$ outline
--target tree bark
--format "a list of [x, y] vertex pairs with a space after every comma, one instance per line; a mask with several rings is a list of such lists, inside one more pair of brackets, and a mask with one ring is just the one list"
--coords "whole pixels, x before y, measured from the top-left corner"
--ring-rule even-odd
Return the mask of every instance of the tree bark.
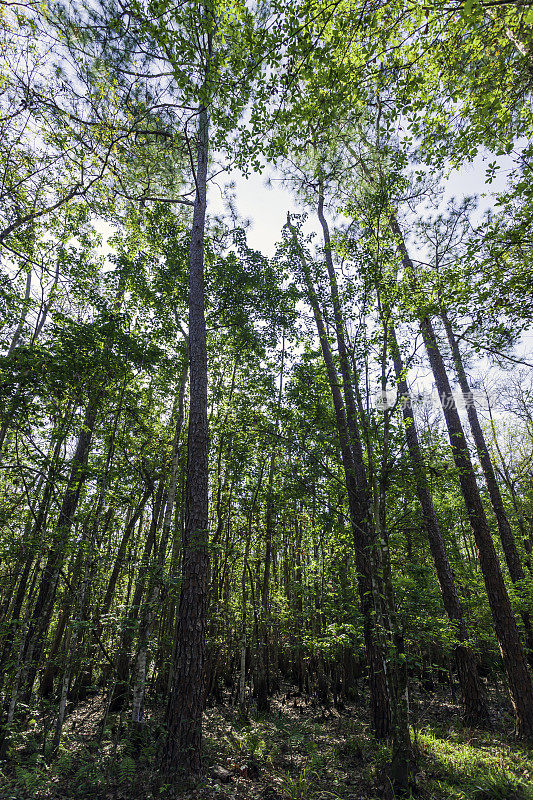
[[454, 647], [454, 653], [462, 695], [465, 716], [468, 722], [474, 724], [487, 724], [490, 720], [486, 693], [478, 673], [476, 661], [473, 652], [467, 645], [468, 633], [461, 603], [456, 587], [454, 574], [447, 555], [444, 542], [434, 507], [421, 450], [410, 396], [394, 327], [389, 324], [389, 333], [399, 396], [401, 404], [406, 441], [412, 465], [417, 495], [421, 508], [430, 549], [433, 559], [446, 613], [455, 630], [458, 642]]
[[[478, 456], [483, 472], [493, 511], [496, 519], [503, 551], [511, 580], [514, 584], [525, 579], [525, 572], [516, 545], [512, 530], [505, 509], [493, 465], [478, 416], [472, 392], [469, 385], [458, 342], [455, 336], [451, 322], [445, 309], [441, 308], [441, 317], [451, 350], [455, 368], [464, 400], [470, 427]], [[521, 615], [525, 631], [530, 665], [533, 661], [533, 635], [530, 616], [527, 611], [522, 611]]]
[[363, 623], [366, 656], [369, 675], [372, 725], [376, 736], [380, 738], [388, 737], [390, 730], [391, 716], [384, 655], [379, 644], [376, 628], [376, 603], [373, 584], [372, 547], [368, 530], [368, 499], [361, 495], [360, 487], [356, 479], [356, 469], [350, 444], [351, 440], [337, 374], [317, 296], [305, 256], [298, 242], [296, 231], [292, 226], [289, 217], [287, 225], [292, 234], [294, 243], [298, 250], [309, 300], [315, 320], [335, 411], [342, 461], [344, 469], [358, 578], [358, 585]]
[[178, 411], [173, 440], [169, 484], [163, 522], [163, 527], [154, 570], [149, 583], [146, 601], [142, 609], [140, 627], [132, 710], [132, 722], [138, 725], [142, 723], [148, 653], [149, 637], [157, 602], [160, 596], [163, 582], [163, 574], [175, 500], [179, 463], [179, 445], [184, 416], [184, 399], [188, 370], [188, 362], [186, 357], [180, 380], [180, 387], [178, 395]]
[[141, 604], [146, 585], [146, 576], [151, 552], [156, 550], [156, 535], [162, 511], [165, 491], [165, 481], [161, 477], [153, 504], [150, 527], [145, 541], [138, 572], [132, 602], [125, 616], [116, 663], [115, 683], [110, 692], [109, 707], [112, 711], [121, 710], [126, 703], [128, 695], [130, 668], [130, 660], [135, 624], [138, 618]]
[[[258, 710], [263, 713], [268, 712], [270, 707], [269, 696], [270, 688], [269, 684], [270, 662], [269, 644], [270, 626], [270, 579], [272, 559], [272, 539], [275, 521], [273, 484], [276, 468], [276, 448], [273, 447], [270, 459], [268, 478], [265, 518], [265, 548], [263, 576], [260, 592], [261, 604], [260, 638], [255, 686]], [[275, 424], [278, 431], [283, 388], [285, 349], [285, 330], [283, 334], [278, 399]]]
[[173, 683], [166, 715], [166, 736], [164, 763], [169, 772], [180, 768], [189, 773], [198, 773], [201, 768], [202, 720], [204, 697], [204, 669], [209, 560], [208, 547], [208, 460], [209, 428], [207, 410], [207, 349], [205, 315], [204, 252], [208, 151], [208, 110], [203, 105], [199, 112], [197, 147], [196, 191], [190, 247], [189, 333], [190, 391], [185, 526], [182, 568], [182, 582], [176, 630], [177, 641], [173, 674]]
[[78, 506], [81, 490], [87, 474], [87, 464], [93, 432], [98, 413], [102, 391], [98, 389], [91, 393], [85, 412], [74, 455], [72, 459], [69, 478], [59, 513], [54, 540], [44, 568], [37, 598], [33, 610], [24, 652], [25, 669], [25, 692], [28, 699], [31, 694], [41, 655], [43, 639], [51, 616], [60, 572], [65, 559], [70, 532], [74, 521], [74, 515]]
[[[383, 625], [385, 609], [381, 607], [380, 600], [386, 593], [380, 584], [381, 580], [372, 564], [376, 553], [376, 533], [375, 522], [372, 518], [371, 509], [372, 494], [368, 482], [363, 453], [362, 439], [357, 417], [356, 397], [359, 393], [352, 385], [345, 335], [343, 314], [331, 249], [331, 242], [329, 228], [324, 212], [324, 189], [322, 179], [319, 183], [318, 214], [323, 233], [324, 247], [324, 257], [330, 285], [330, 294], [333, 308], [336, 337], [345, 403], [347, 424], [350, 437], [351, 449], [355, 474], [354, 475], [358, 493], [358, 504], [363, 515], [359, 523], [364, 526], [369, 560], [374, 601], [374, 623], [376, 630], [376, 637], [379, 636], [379, 629], [390, 628], [390, 625]], [[394, 693], [392, 682], [392, 676], [387, 668], [385, 659], [382, 657], [383, 678], [388, 685], [388, 704], [389, 708], [388, 723], [389, 730], [383, 732], [382, 736], [394, 733], [392, 723], [396, 715], [391, 705]], [[406, 743], [407, 727], [400, 735], [401, 741]], [[372, 452], [369, 447], [369, 458], [371, 463]]]
[[[420, 319], [420, 326], [427, 354], [440, 398], [448, 432], [453, 456], [467, 513], [474, 537], [494, 623], [496, 635], [501, 651], [515, 713], [518, 735], [526, 738], [533, 736], [533, 687], [524, 651], [482, 502], [461, 421], [453, 397], [445, 366], [429, 316], [423, 315]], [[400, 227], [395, 217], [390, 217], [390, 228], [397, 241], [407, 275], [413, 280], [414, 268], [407, 251]]]
[[124, 564], [128, 544], [149, 498], [153, 491], [153, 484], [145, 487], [143, 494], [129, 522], [127, 523], [122, 536], [103, 600], [101, 605], [97, 610], [94, 617], [95, 625], [97, 632], [100, 632], [101, 626], [101, 617], [107, 615], [110, 609], [118, 579]]
[[16, 349], [24, 327], [29, 307], [30, 293], [31, 289], [32, 271], [31, 267], [28, 268], [26, 283], [25, 294], [22, 306], [19, 322], [12, 338], [8, 352], [9, 356]]

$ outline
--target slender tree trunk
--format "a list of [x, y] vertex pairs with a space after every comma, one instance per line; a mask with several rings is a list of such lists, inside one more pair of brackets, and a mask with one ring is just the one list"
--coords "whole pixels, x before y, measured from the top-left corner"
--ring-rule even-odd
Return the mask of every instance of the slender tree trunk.
[[[0, 612], [0, 625], [4, 626], [11, 617], [14, 623], [12, 611], [16, 608], [14, 603], [15, 597], [15, 590], [21, 589], [22, 598], [24, 597], [28, 576], [37, 554], [37, 547], [31, 536], [41, 493], [44, 482], [44, 475], [41, 475], [32, 489], [33, 502], [30, 501], [25, 524], [23, 530], [21, 539], [18, 545], [18, 552], [12, 573], [12, 577], [3, 587], [4, 596], [1, 603]], [[0, 643], [4, 637], [11, 638], [13, 630], [3, 630]], [[2, 660], [0, 655], [0, 665]]]
[[[256, 694], [258, 710], [263, 713], [270, 709], [269, 695], [270, 688], [269, 683], [270, 661], [269, 646], [270, 624], [270, 577], [272, 566], [272, 540], [275, 520], [273, 488], [276, 465], [276, 452], [273, 446], [269, 465], [265, 520], [265, 548], [263, 577], [260, 594], [261, 600], [261, 612], [260, 635], [256, 681]], [[276, 415], [276, 430], [278, 429], [282, 398], [284, 370], [285, 346], [285, 332], [283, 332], [281, 361], [277, 410]]]
[[61, 685], [60, 698], [57, 718], [52, 745], [52, 752], [57, 752], [60, 744], [66, 711], [67, 701], [71, 680], [72, 671], [75, 661], [85, 601], [89, 586], [90, 571], [93, 555], [95, 528], [91, 526], [88, 543], [82, 540], [80, 548], [79, 566], [83, 565], [83, 573], [75, 601], [75, 608], [76, 616], [74, 625], [68, 628], [65, 644], [66, 657]]
[[[532, 551], [533, 533], [533, 528], [530, 524], [530, 533], [528, 534], [524, 512], [519, 499], [517, 495], [515, 482], [512, 477], [509, 470], [500, 447], [490, 401], [488, 395], [486, 396], [493, 441], [494, 446], [500, 460], [501, 469], [499, 470], [501, 478], [509, 493], [513, 506], [525, 549], [529, 557]], [[529, 568], [531, 572], [530, 558], [528, 558]]]
[[[257, 484], [252, 499], [248, 515], [246, 531], [245, 547], [241, 580], [241, 625], [240, 648], [240, 669], [239, 692], [239, 714], [242, 719], [245, 719], [247, 715], [246, 704], [246, 664], [247, 642], [247, 596], [248, 592], [247, 585], [247, 577], [249, 570], [249, 560], [252, 535], [252, 531], [253, 517], [258, 497], [262, 484], [264, 469], [264, 460], [261, 465]], [[249, 583], [253, 588], [253, 582]]]
[[122, 710], [128, 699], [130, 669], [130, 659], [135, 630], [135, 625], [139, 615], [143, 595], [146, 588], [146, 576], [151, 552], [156, 550], [156, 535], [163, 507], [163, 500], [165, 493], [165, 481], [161, 477], [153, 504], [150, 527], [145, 541], [138, 572], [132, 602], [125, 616], [116, 662], [115, 681], [110, 693], [109, 706], [112, 711]]
[[[42, 544], [46, 526], [46, 522], [58, 474], [60, 470], [60, 458], [63, 445], [70, 428], [72, 420], [78, 403], [74, 401], [67, 404], [65, 411], [51, 438], [49, 449], [49, 458], [44, 485], [43, 493], [38, 505], [38, 509], [30, 535], [28, 540], [37, 546]], [[13, 608], [21, 608], [17, 601], [23, 602], [25, 582], [21, 577], [17, 591], [17, 599], [14, 603]], [[0, 434], [0, 454], [3, 440]]]
[[[525, 572], [518, 552], [513, 534], [505, 509], [492, 462], [478, 416], [472, 392], [469, 385], [458, 342], [454, 334], [453, 327], [445, 309], [441, 309], [441, 318], [446, 332], [461, 390], [464, 399], [471, 431], [480, 463], [482, 468], [493, 511], [496, 519], [503, 550], [511, 581], [515, 584], [525, 579]], [[525, 631], [530, 664], [533, 660], [533, 635], [530, 616], [527, 611], [521, 611]]]
[[[374, 599], [374, 624], [376, 628], [376, 635], [379, 636], [379, 628], [383, 629], [383, 615], [379, 598], [386, 597], [382, 586], [377, 585], [380, 580], [372, 564], [376, 551], [376, 533], [374, 521], [371, 514], [371, 502], [372, 494], [368, 482], [363, 455], [363, 447], [357, 415], [356, 397], [359, 393], [358, 387], [352, 385], [345, 334], [345, 329], [341, 302], [332, 254], [329, 228], [324, 212], [324, 189], [322, 179], [319, 183], [318, 214], [323, 233], [324, 247], [324, 257], [330, 285], [330, 294], [333, 307], [336, 336], [346, 411], [347, 425], [349, 430], [355, 475], [355, 481], [359, 495], [358, 503], [364, 516], [360, 523], [364, 524], [371, 570], [372, 588]], [[393, 693], [392, 678], [386, 666], [386, 660], [381, 658], [385, 681], [390, 684], [388, 702], [389, 708], [388, 723], [389, 727], [393, 720], [393, 710], [390, 706]], [[406, 742], [406, 734], [407, 728], [401, 736], [402, 742]], [[372, 452], [369, 446], [368, 455], [372, 464]], [[364, 415], [360, 418], [364, 424]], [[392, 728], [386, 734], [392, 733]], [[392, 602], [392, 596], [388, 599]]]
[[8, 356], [15, 350], [21, 337], [29, 306], [30, 293], [31, 289], [32, 271], [30, 266], [27, 273], [25, 294], [24, 298], [19, 322], [13, 336], [8, 352]]
[[48, 293], [47, 299], [42, 303], [38, 313], [34, 331], [31, 340], [32, 346], [39, 337], [41, 333], [55, 298], [59, 277], [61, 264], [61, 260], [59, 256], [56, 259], [56, 266], [53, 283]]
[[54, 540], [44, 568], [38, 595], [33, 610], [24, 653], [25, 667], [25, 692], [28, 699], [31, 694], [42, 651], [43, 639], [51, 616], [60, 573], [65, 559], [70, 533], [79, 501], [81, 490], [87, 474], [87, 464], [93, 432], [100, 404], [101, 390], [96, 390], [90, 395], [74, 455], [72, 459], [70, 473], [58, 518]]
[[246, 720], [246, 661], [247, 639], [247, 570], [251, 535], [249, 531], [246, 539], [241, 582], [241, 622], [240, 645], [239, 680], [239, 692], [238, 697], [239, 717], [241, 721]]
[[6, 723], [0, 730], [0, 755], [5, 758], [6, 750], [9, 739], [10, 727], [13, 721], [16, 708], [21, 680], [23, 676], [23, 653], [30, 616], [31, 608], [31, 603], [39, 570], [37, 565], [34, 570], [28, 593], [28, 600], [25, 613], [24, 618], [20, 627], [20, 635], [15, 639], [16, 651], [16, 660], [13, 680], [9, 692], [6, 696], [6, 706], [5, 713]]
[[461, 390], [464, 399], [470, 426], [480, 463], [482, 467], [491, 503], [496, 519], [506, 561], [511, 579], [514, 582], [524, 579], [525, 575], [509, 522], [507, 518], [503, 502], [490, 456], [478, 416], [472, 393], [468, 381], [458, 343], [446, 311], [442, 309], [441, 316], [446, 332]]
[[190, 247], [189, 332], [190, 392], [185, 527], [182, 568], [182, 581], [176, 632], [177, 641], [173, 674], [173, 682], [166, 717], [167, 735], [163, 762], [170, 772], [180, 768], [192, 774], [201, 770], [202, 719], [204, 696], [204, 670], [209, 561], [208, 546], [208, 457], [209, 429], [207, 411], [207, 350], [205, 316], [204, 257], [208, 148], [208, 110], [203, 105], [200, 109], [197, 143], [196, 191]]
[[178, 397], [178, 410], [173, 440], [169, 486], [163, 520], [163, 527], [154, 572], [150, 581], [147, 598], [142, 611], [139, 633], [139, 643], [136, 668], [136, 676], [133, 694], [132, 717], [132, 722], [138, 725], [142, 723], [143, 704], [145, 689], [149, 636], [156, 606], [161, 593], [163, 581], [163, 574], [175, 500], [179, 463], [179, 445], [184, 416], [184, 399], [188, 370], [188, 362], [187, 357], [182, 369]]
[[97, 610], [94, 618], [97, 632], [99, 633], [101, 629], [101, 625], [100, 621], [101, 617], [107, 615], [110, 609], [116, 587], [117, 582], [124, 565], [128, 544], [149, 498], [153, 491], [153, 484], [145, 487], [143, 494], [132, 516], [126, 526], [122, 536], [103, 600], [101, 605]]
[[468, 633], [461, 603], [456, 587], [454, 574], [447, 555], [444, 542], [434, 507], [421, 450], [409, 391], [394, 328], [390, 324], [389, 333], [396, 377], [402, 410], [405, 434], [413, 471], [417, 495], [421, 508], [429, 544], [434, 563], [446, 613], [455, 630], [458, 642], [454, 647], [454, 651], [466, 720], [473, 724], [487, 724], [490, 720], [486, 694], [478, 672], [475, 657], [468, 644]]
[[300, 259], [309, 299], [313, 312], [328, 377], [328, 381], [335, 410], [343, 466], [345, 475], [358, 578], [358, 585], [363, 623], [366, 656], [369, 674], [372, 723], [376, 736], [382, 738], [390, 734], [390, 703], [387, 684], [385, 659], [378, 640], [376, 626], [376, 610], [373, 581], [372, 546], [368, 529], [368, 498], [361, 496], [360, 485], [356, 480], [356, 469], [350, 444], [351, 440], [346, 417], [346, 413], [339, 386], [339, 382], [320, 307], [307, 262], [289, 218], [287, 223]]
[[[470, 524], [476, 543], [480, 565], [484, 579], [495, 628], [496, 635], [501, 651], [516, 717], [518, 736], [533, 737], [533, 687], [524, 651], [482, 502], [462, 425], [453, 397], [445, 366], [430, 319], [427, 315], [421, 317], [420, 324], [425, 346], [439, 395], [448, 431], [452, 452]], [[393, 215], [390, 219], [390, 228], [396, 238], [407, 274], [412, 277], [415, 273], [412, 262], [409, 257], [397, 219]]]
[[[119, 422], [122, 413], [124, 397], [127, 383], [127, 374], [124, 374], [119, 400], [116, 407], [112, 429], [107, 442], [107, 455], [104, 470], [98, 475], [98, 492], [96, 506], [89, 536], [90, 543], [86, 577], [87, 585], [83, 593], [83, 604], [80, 610], [80, 624], [88, 619], [92, 584], [97, 570], [97, 562], [95, 558], [95, 548], [99, 540], [99, 534], [100, 522], [105, 503], [110, 473], [115, 455], [116, 439]], [[85, 675], [87, 682], [91, 681], [95, 657], [96, 641], [101, 645], [100, 636], [101, 629], [100, 620], [100, 610], [97, 606], [94, 618], [96, 622], [92, 627], [92, 631], [86, 639], [84, 654], [88, 653], [89, 665]], [[114, 508], [112, 503], [104, 517], [101, 535], [104, 536], [112, 520]], [[77, 659], [81, 661], [83, 654], [78, 645]], [[129, 510], [126, 521], [126, 528], [130, 520]], [[122, 299], [123, 293], [121, 284], [119, 298]], [[82, 675], [80, 670], [79, 678], [81, 683]], [[109, 608], [104, 613], [108, 612]]]

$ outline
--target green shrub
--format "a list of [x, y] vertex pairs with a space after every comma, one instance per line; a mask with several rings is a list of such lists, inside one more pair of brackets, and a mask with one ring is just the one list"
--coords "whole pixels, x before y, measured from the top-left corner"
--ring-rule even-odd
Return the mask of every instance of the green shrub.
[[310, 771], [308, 767], [303, 767], [295, 778], [288, 774], [284, 774], [281, 779], [281, 786], [282, 796], [290, 800], [311, 800], [315, 793], [315, 788], [318, 776], [316, 772]]

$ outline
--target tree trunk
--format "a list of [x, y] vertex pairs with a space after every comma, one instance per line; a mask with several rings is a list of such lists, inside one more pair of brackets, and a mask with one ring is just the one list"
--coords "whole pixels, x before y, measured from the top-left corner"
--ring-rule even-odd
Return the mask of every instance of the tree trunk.
[[51, 752], [56, 753], [60, 745], [72, 672], [75, 665], [86, 597], [88, 591], [94, 547], [95, 527], [91, 526], [87, 547], [83, 538], [80, 547], [80, 554], [77, 560], [79, 567], [74, 570], [74, 578], [79, 569], [83, 564], [83, 573], [78, 590], [75, 604], [76, 618], [73, 626], [68, 628], [65, 644], [65, 665], [61, 684], [60, 699]]
[[260, 596], [261, 602], [260, 615], [260, 638], [257, 659], [255, 689], [258, 710], [262, 713], [268, 712], [270, 707], [269, 696], [269, 609], [272, 538], [274, 523], [273, 492], [273, 482], [276, 456], [274, 449], [271, 454], [268, 477], [268, 483], [265, 518], [265, 545], [263, 577]]
[[356, 469], [350, 444], [351, 440], [345, 410], [339, 386], [339, 382], [320, 307], [307, 262], [289, 218], [287, 223], [300, 259], [309, 299], [313, 312], [328, 377], [328, 381], [335, 410], [342, 461], [345, 475], [358, 578], [358, 585], [361, 607], [367, 664], [369, 673], [372, 725], [376, 736], [381, 738], [389, 736], [391, 717], [384, 656], [377, 637], [376, 624], [376, 606], [373, 583], [372, 547], [368, 529], [368, 498], [361, 496], [360, 485], [356, 480]]
[[4, 671], [5, 665], [11, 651], [13, 640], [18, 647], [19, 618], [26, 594], [27, 584], [34, 559], [42, 550], [47, 518], [59, 469], [59, 460], [69, 424], [71, 415], [74, 411], [74, 406], [70, 405], [66, 410], [55, 434], [56, 441], [49, 449], [50, 459], [45, 477], [43, 493], [39, 501], [36, 514], [31, 513], [30, 520], [34, 520], [27, 541], [28, 552], [11, 608], [11, 618], [7, 636], [4, 643], [0, 660], [0, 670]]
[[[511, 580], [514, 584], [525, 579], [525, 573], [518, 552], [511, 527], [506, 513], [490, 455], [487, 446], [465, 370], [458, 342], [454, 334], [453, 328], [445, 309], [441, 309], [441, 318], [446, 332], [461, 390], [464, 399], [471, 430], [479, 460], [481, 465], [494, 514], [496, 519], [503, 551]], [[530, 664], [533, 660], [533, 635], [530, 616], [526, 610], [521, 613], [525, 631]]]
[[128, 698], [130, 667], [130, 660], [135, 624], [138, 618], [142, 599], [145, 589], [147, 571], [151, 552], [156, 549], [156, 534], [161, 514], [165, 489], [165, 480], [161, 478], [156, 494], [152, 510], [152, 516], [149, 530], [145, 541], [138, 572], [132, 602], [125, 616], [116, 663], [116, 671], [114, 684], [110, 691], [109, 708], [113, 711], [121, 710], [125, 705]]
[[209, 563], [208, 544], [208, 457], [209, 429], [207, 411], [207, 350], [205, 316], [204, 251], [208, 151], [208, 110], [202, 105], [199, 114], [197, 145], [196, 191], [190, 248], [189, 336], [190, 392], [185, 527], [182, 567], [182, 581], [176, 631], [177, 642], [173, 674], [173, 682], [166, 717], [167, 732], [164, 756], [165, 767], [170, 771], [180, 768], [189, 773], [198, 773], [201, 768], [202, 725], [207, 596]]
[[401, 401], [405, 434], [414, 476], [417, 495], [421, 508], [429, 544], [434, 563], [446, 613], [455, 630], [458, 643], [454, 647], [454, 651], [466, 720], [473, 724], [487, 724], [490, 720], [486, 694], [477, 670], [477, 664], [473, 653], [466, 643], [468, 639], [468, 633], [452, 567], [449, 562], [433, 503], [419, 441], [416, 423], [401, 357], [394, 328], [390, 324], [389, 333], [399, 396]]
[[128, 544], [132, 535], [136, 525], [142, 514], [145, 506], [149, 498], [153, 491], [153, 484], [146, 487], [134, 513], [126, 525], [122, 536], [103, 600], [101, 605], [97, 610], [94, 617], [96, 629], [99, 634], [101, 627], [100, 618], [107, 615], [110, 609], [119, 576], [123, 568]]
[[[272, 555], [272, 538], [274, 526], [274, 514], [273, 487], [276, 464], [276, 456], [275, 447], [273, 447], [270, 460], [268, 478], [265, 519], [265, 548], [263, 578], [261, 588], [260, 637], [255, 686], [258, 711], [262, 713], [268, 712], [270, 707], [269, 696], [270, 687], [269, 682], [270, 662], [269, 645], [270, 623], [270, 579]], [[276, 431], [278, 428], [282, 397], [285, 350], [285, 332], [283, 332], [280, 375], [276, 421]]]
[[43, 639], [51, 616], [60, 573], [66, 554], [69, 537], [83, 484], [87, 473], [87, 464], [93, 432], [99, 408], [102, 391], [99, 389], [91, 393], [85, 412], [74, 455], [72, 459], [70, 474], [58, 518], [54, 540], [44, 568], [38, 595], [33, 610], [24, 653], [26, 679], [25, 696], [29, 701], [41, 655]]
[[[358, 524], [365, 526], [370, 573], [373, 594], [375, 636], [379, 637], [380, 628], [383, 629], [383, 611], [379, 600], [386, 595], [382, 587], [377, 585], [380, 580], [372, 563], [376, 550], [376, 533], [375, 524], [371, 514], [371, 499], [372, 495], [368, 482], [363, 455], [363, 446], [357, 416], [356, 394], [359, 395], [358, 388], [352, 385], [345, 335], [345, 328], [337, 280], [331, 250], [331, 242], [328, 224], [324, 214], [324, 204], [323, 183], [320, 179], [319, 184], [318, 215], [323, 232], [324, 246], [324, 257], [330, 285], [330, 294], [333, 307], [336, 336], [345, 402], [347, 424], [350, 437], [355, 482], [358, 493], [358, 503], [362, 517]], [[387, 718], [389, 730], [382, 734], [387, 735], [392, 732], [393, 710], [390, 705], [393, 697], [393, 686], [389, 685], [388, 696], [389, 713]], [[391, 676], [387, 670], [385, 659], [382, 655], [381, 660], [384, 681], [390, 684]], [[405, 742], [405, 730], [401, 738]], [[369, 458], [371, 459], [371, 449], [369, 448]]]
[[9, 347], [8, 354], [9, 355], [16, 349], [23, 330], [29, 306], [30, 294], [31, 289], [32, 271], [31, 267], [28, 268], [26, 283], [25, 294], [22, 306], [20, 318]]
[[184, 416], [184, 399], [188, 370], [188, 362], [186, 357], [182, 370], [178, 398], [178, 411], [173, 441], [169, 484], [163, 522], [163, 527], [155, 565], [155, 569], [151, 577], [146, 600], [141, 615], [135, 682], [133, 694], [132, 717], [132, 722], [137, 725], [142, 723], [143, 706], [146, 676], [149, 637], [156, 605], [160, 596], [163, 582], [163, 574], [175, 500], [179, 463], [179, 445]]
[[[494, 623], [496, 635], [501, 651], [516, 717], [517, 734], [526, 738], [533, 736], [533, 687], [524, 651], [483, 506], [462, 425], [453, 397], [445, 366], [430, 319], [426, 314], [420, 318], [420, 326], [433, 375], [440, 398], [466, 509], [475, 540], [479, 559]], [[412, 280], [415, 273], [397, 219], [393, 215], [390, 219], [390, 227], [397, 240], [407, 274]]]

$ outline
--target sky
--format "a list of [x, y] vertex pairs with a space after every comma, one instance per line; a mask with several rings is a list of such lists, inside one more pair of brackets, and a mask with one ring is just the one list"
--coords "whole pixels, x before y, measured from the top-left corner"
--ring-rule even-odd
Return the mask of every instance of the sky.
[[[229, 176], [235, 184], [235, 206], [240, 217], [251, 221], [247, 236], [249, 246], [269, 256], [274, 254], [276, 242], [281, 238], [281, 230], [286, 221], [287, 211], [300, 212], [297, 201], [288, 188], [284, 187], [273, 169], [266, 169], [262, 174], [254, 174], [246, 179], [236, 172]], [[450, 173], [443, 184], [444, 191], [441, 203], [441, 209], [453, 197], [459, 200], [466, 196], [478, 195], [478, 208], [475, 221], [480, 221], [484, 212], [493, 206], [495, 194], [504, 189], [508, 172], [515, 166], [514, 160], [507, 156], [497, 158], [492, 154], [480, 154], [473, 161]], [[432, 380], [428, 369], [417, 369], [411, 376], [413, 390], [427, 394], [432, 388]], [[209, 192], [209, 208], [211, 213], [222, 213], [224, 209], [221, 188], [211, 184]], [[517, 357], [531, 360], [533, 337], [531, 332], [526, 332], [514, 351]], [[506, 373], [492, 365], [484, 357], [476, 363], [483, 373], [489, 372], [496, 385], [505, 378]], [[500, 168], [492, 184], [485, 183], [485, 171], [489, 161], [499, 162]], [[309, 216], [308, 230], [319, 230], [318, 221]], [[484, 404], [481, 391], [476, 397], [479, 409], [483, 415]], [[439, 407], [438, 395], [427, 399], [431, 406]]]
[[[260, 251], [269, 257], [274, 254], [275, 244], [281, 237], [281, 230], [286, 221], [287, 211], [299, 211], [297, 204], [289, 189], [283, 187], [274, 169], [266, 169], [261, 175], [255, 173], [246, 179], [237, 173], [232, 173], [229, 178], [235, 182], [235, 205], [240, 216], [251, 221], [251, 225], [247, 232], [249, 246]], [[495, 160], [494, 156], [484, 156], [480, 155], [474, 161], [451, 173], [445, 183], [444, 202], [452, 197], [461, 198], [465, 196], [488, 194], [486, 197], [480, 197], [479, 206], [480, 211], [490, 207], [493, 194], [504, 187], [506, 171], [511, 167], [512, 161], [508, 158], [500, 158], [501, 167], [498, 176], [490, 187], [485, 184], [485, 167], [489, 160]], [[211, 185], [209, 193], [209, 206], [211, 213], [222, 213], [224, 206], [218, 185]]]

